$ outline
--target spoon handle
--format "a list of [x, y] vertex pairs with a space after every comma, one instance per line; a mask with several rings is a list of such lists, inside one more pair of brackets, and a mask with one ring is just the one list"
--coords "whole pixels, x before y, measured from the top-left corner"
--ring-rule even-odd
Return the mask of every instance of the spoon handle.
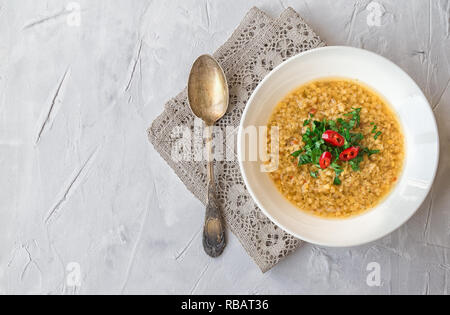
[[225, 233], [225, 228], [220, 209], [216, 200], [216, 195], [214, 177], [214, 166], [212, 156], [212, 126], [207, 126], [207, 132], [206, 143], [208, 155], [207, 168], [208, 192], [208, 199], [206, 209], [206, 213], [203, 234], [203, 246], [205, 251], [209, 256], [214, 257], [220, 256], [226, 246]]

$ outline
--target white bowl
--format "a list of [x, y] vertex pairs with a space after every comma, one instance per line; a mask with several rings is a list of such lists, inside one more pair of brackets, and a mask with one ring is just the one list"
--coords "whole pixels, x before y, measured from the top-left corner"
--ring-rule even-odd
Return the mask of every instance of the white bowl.
[[[325, 47], [308, 51], [295, 56], [286, 61], [273, 70], [257, 87], [250, 98], [243, 114], [238, 136], [238, 156], [243, 177], [249, 192], [263, 213], [285, 231], [305, 241], [323, 246], [338, 247], [355, 246], [373, 241], [390, 233], [402, 225], [415, 213], [426, 197], [431, 187], [437, 169], [439, 153], [439, 143], [437, 127], [431, 107], [418, 86], [403, 70], [385, 58], [365, 50], [347, 47]], [[321, 218], [300, 210], [286, 199], [277, 189], [267, 174], [260, 170], [262, 162], [259, 156], [257, 161], [243, 161], [243, 152], [254, 146], [245, 143], [243, 130], [249, 126], [266, 126], [273, 109], [282, 98], [299, 86], [309, 81], [325, 77], [343, 77], [358, 80], [366, 84], [385, 97], [392, 106], [398, 117], [403, 128], [406, 144], [404, 167], [403, 172], [394, 189], [384, 201], [370, 211], [347, 219], [333, 219]]]

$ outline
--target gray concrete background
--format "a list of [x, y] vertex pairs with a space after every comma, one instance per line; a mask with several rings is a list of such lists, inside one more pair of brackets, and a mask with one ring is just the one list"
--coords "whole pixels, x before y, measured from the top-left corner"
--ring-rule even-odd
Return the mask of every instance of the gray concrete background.
[[[1, 0], [0, 8], [0, 293], [82, 294], [86, 293], [273, 294], [296, 293], [346, 293], [351, 294], [412, 293], [447, 294], [449, 289], [450, 259], [450, 160], [450, 59], [450, 4], [448, 0], [381, 1], [306, 1], [173, 0], [169, 1], [119, 0], [115, 1]], [[225, 41], [248, 10], [255, 5], [276, 17], [287, 6], [295, 8], [329, 45], [348, 45], [368, 49], [391, 59], [411, 75], [422, 88], [433, 107], [439, 124], [442, 151], [439, 172], [431, 193], [415, 216], [400, 229], [380, 241], [350, 249], [328, 249], [306, 244], [266, 274], [262, 274], [232, 234], [224, 255], [214, 261], [204, 255], [198, 230], [202, 223], [204, 207], [189, 193], [147, 141], [146, 129], [163, 108], [164, 102], [185, 86], [190, 65], [199, 54], [212, 52]], [[380, 265], [380, 286], [367, 285], [367, 267], [372, 261]], [[138, 53], [140, 39], [144, 40], [142, 50]]]

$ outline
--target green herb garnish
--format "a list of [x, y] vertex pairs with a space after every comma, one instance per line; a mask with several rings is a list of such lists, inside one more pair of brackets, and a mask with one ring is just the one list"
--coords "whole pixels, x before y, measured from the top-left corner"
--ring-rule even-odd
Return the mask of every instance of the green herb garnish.
[[363, 153], [366, 153], [369, 157], [374, 154], [377, 154], [381, 151], [379, 150], [371, 150], [367, 148], [363, 148]]
[[360, 116], [361, 108], [351, 108], [354, 110], [351, 112], [344, 115], [347, 116], [351, 116], [349, 123], [352, 127], [356, 125], [358, 128], [360, 124]]
[[375, 134], [374, 139], [377, 140], [378, 138], [378, 137], [383, 133], [379, 131]]
[[[379, 153], [379, 150], [372, 150], [366, 147], [361, 146], [361, 142], [364, 138], [364, 134], [352, 131], [356, 128], [360, 126], [360, 116], [361, 108], [352, 108], [352, 111], [344, 115], [348, 119], [340, 118], [336, 120], [329, 120], [325, 119], [321, 121], [311, 119], [315, 116], [310, 113], [310, 119], [303, 121], [303, 126], [307, 127], [305, 133], [301, 136], [305, 146], [301, 149], [290, 154], [294, 157], [298, 158], [298, 166], [312, 164], [320, 168], [319, 161], [322, 154], [327, 151], [331, 153], [334, 159], [329, 167], [335, 171], [335, 177], [333, 183], [339, 186], [342, 182], [339, 177], [342, 173], [344, 163], [349, 163], [353, 171], [360, 171], [360, 164], [364, 159], [364, 155], [370, 156]], [[323, 133], [328, 130], [332, 130], [338, 132], [345, 140], [345, 144], [340, 147], [334, 146], [324, 141], [322, 138]], [[339, 155], [346, 149], [352, 147], [361, 147], [357, 157], [347, 162], [339, 160]], [[376, 133], [373, 138], [377, 139], [381, 134], [381, 131], [376, 132], [377, 128], [374, 122], [370, 124], [374, 126], [372, 133]], [[310, 172], [311, 177], [318, 178], [320, 170]]]
[[351, 166], [353, 171], [359, 171], [360, 169], [359, 164], [363, 161], [363, 157], [362, 155], [358, 155], [357, 157], [352, 160], [349, 161], [350, 166]]
[[336, 160], [329, 166], [335, 171], [335, 175], [334, 182], [332, 182], [336, 185], [340, 185], [341, 184], [341, 180], [339, 178], [340, 175], [343, 171], [342, 167], [338, 164], [337, 165], [338, 158], [334, 159]]
[[292, 155], [290, 156], [297, 157], [304, 151], [302, 150], [298, 150], [296, 151], [290, 154]]
[[335, 185], [340, 185], [342, 183], [338, 176], [336, 174], [336, 178], [335, 176], [333, 183]]

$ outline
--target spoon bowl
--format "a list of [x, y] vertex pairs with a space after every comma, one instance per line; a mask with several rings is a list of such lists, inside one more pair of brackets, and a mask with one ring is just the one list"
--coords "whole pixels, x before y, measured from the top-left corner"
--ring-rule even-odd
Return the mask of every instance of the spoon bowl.
[[223, 70], [214, 58], [208, 55], [201, 55], [194, 63], [189, 77], [188, 88], [188, 96], [190, 107], [195, 115], [205, 121], [208, 126], [212, 125], [226, 113], [228, 106], [229, 96], [228, 85]]

